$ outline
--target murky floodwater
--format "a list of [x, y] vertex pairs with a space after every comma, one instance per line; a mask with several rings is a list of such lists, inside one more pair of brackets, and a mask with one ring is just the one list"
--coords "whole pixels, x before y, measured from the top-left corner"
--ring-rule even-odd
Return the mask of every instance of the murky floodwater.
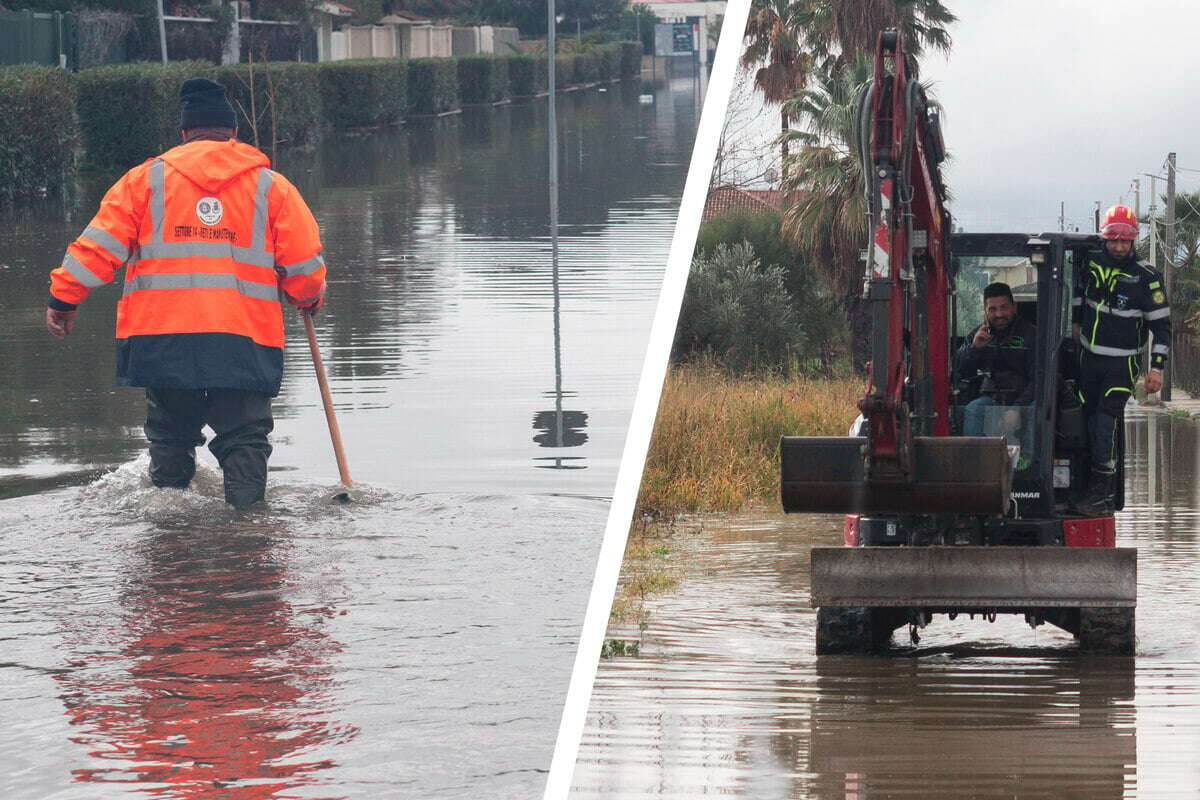
[[241, 516], [223, 506], [214, 459], [202, 451], [200, 477], [189, 492], [155, 491], [147, 485], [141, 431], [145, 403], [136, 391], [113, 388], [114, 286], [97, 291], [81, 310], [75, 334], [63, 344], [51, 340], [40, 325], [49, 269], [86, 222], [106, 182], [86, 186], [78, 210], [14, 211], [0, 221], [0, 311], [7, 320], [0, 399], [0, 795], [5, 798], [194, 797], [526, 797], [538, 794], [547, 768], [690, 152], [698, 110], [692, 81], [678, 81], [644, 105], [630, 86], [571, 93], [560, 97], [561, 254], [557, 274], [550, 259], [544, 100], [413, 123], [402, 130], [338, 139], [280, 166], [301, 187], [322, 226], [332, 290], [318, 327], [359, 501], [345, 508], [326, 502], [337, 475], [307, 349], [296, 319], [291, 319], [267, 507]]
[[[1000, 617], [995, 624], [937, 616], [914, 647], [899, 630], [890, 657], [813, 656], [815, 615], [808, 605], [808, 550], [840, 544], [840, 519], [762, 515], [706, 522], [703, 532], [680, 541], [684, 577], [678, 591], [651, 600], [641, 657], [604, 660], [599, 670], [576, 774], [574, 796], [653, 797], [740, 796], [758, 798], [1000, 797], [1155, 798], [1200, 796], [1200, 465], [1200, 424], [1136, 411], [1129, 420], [1129, 504], [1118, 517], [1118, 544], [1139, 547], [1138, 647], [1136, 659], [1079, 656], [1071, 636], [1046, 624], [1032, 630], [1018, 618]], [[637, 631], [615, 630], [613, 634], [636, 637]]]

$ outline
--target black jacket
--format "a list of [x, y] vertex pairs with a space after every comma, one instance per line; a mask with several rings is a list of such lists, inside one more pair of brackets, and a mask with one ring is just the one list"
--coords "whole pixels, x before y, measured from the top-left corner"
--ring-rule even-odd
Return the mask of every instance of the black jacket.
[[991, 374], [991, 382], [985, 380], [979, 394], [989, 394], [1005, 405], [1032, 405], [1034, 394], [1036, 327], [1017, 315], [1006, 329], [993, 336], [992, 340], [982, 348], [975, 348], [972, 344], [977, 328], [967, 336], [956, 357], [960, 377], [970, 379], [983, 371]]
[[1092, 353], [1103, 356], [1122, 357], [1137, 356], [1147, 340], [1147, 332], [1154, 332], [1151, 366], [1159, 370], [1166, 366], [1171, 338], [1170, 311], [1162, 276], [1147, 262], [1137, 260], [1136, 255], [1120, 260], [1114, 259], [1105, 251], [1092, 255], [1079, 275], [1073, 298], [1072, 323], [1081, 326], [1080, 344]]

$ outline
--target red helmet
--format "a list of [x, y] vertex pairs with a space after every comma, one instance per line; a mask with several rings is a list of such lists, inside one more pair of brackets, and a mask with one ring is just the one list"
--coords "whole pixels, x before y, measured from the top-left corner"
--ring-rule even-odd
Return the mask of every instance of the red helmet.
[[1131, 209], [1123, 205], [1115, 205], [1108, 210], [1100, 230], [1101, 237], [1106, 240], [1123, 240], [1132, 241], [1136, 240], [1138, 232], [1138, 224], [1136, 216]]

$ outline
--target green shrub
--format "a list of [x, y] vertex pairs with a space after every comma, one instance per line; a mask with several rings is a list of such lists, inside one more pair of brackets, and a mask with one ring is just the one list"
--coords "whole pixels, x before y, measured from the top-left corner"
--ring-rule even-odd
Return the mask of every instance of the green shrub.
[[619, 43], [606, 45], [596, 49], [595, 54], [599, 63], [599, 79], [608, 81], [621, 78], [621, 66], [622, 48]]
[[362, 59], [357, 60], [326, 62], [319, 65], [318, 74], [321, 98], [322, 116], [326, 122], [339, 129], [393, 125], [401, 121], [407, 109], [407, 62], [399, 59]]
[[533, 96], [546, 89], [547, 75], [548, 70], [545, 55], [540, 56], [528, 54], [515, 54], [502, 58], [508, 65], [510, 92], [512, 97], [526, 97]]
[[194, 62], [181, 62], [172, 64], [136, 63], [82, 70], [77, 73], [78, 97], [76, 106], [87, 166], [95, 168], [128, 168], [160, 153], [179, 142], [180, 106], [178, 96], [179, 87], [186, 78], [211, 71], [211, 65]]
[[575, 55], [559, 54], [555, 58], [555, 67], [556, 89], [561, 90], [575, 83]]
[[265, 62], [261, 63], [229, 65], [212, 68], [209, 77], [223, 84], [238, 115], [238, 138], [263, 150], [273, 157], [275, 146], [284, 145], [291, 147], [315, 144], [319, 140], [322, 126], [327, 119], [322, 110], [322, 94], [318, 76], [320, 68], [316, 64], [295, 62]]
[[459, 106], [457, 60], [453, 58], [422, 58], [410, 60], [408, 68], [408, 111], [413, 114], [437, 114], [453, 110]]
[[741, 372], [786, 366], [804, 347], [803, 335], [790, 296], [784, 287], [784, 271], [780, 266], [762, 266], [749, 243], [731, 245], [719, 244], [711, 254], [702, 254], [693, 260], [675, 338], [673, 357], [682, 360], [699, 357], [710, 358], [730, 371]]
[[0, 200], [36, 197], [43, 194], [58, 194], [74, 170], [78, 129], [75, 111], [76, 87], [72, 74], [60, 69], [30, 66], [0, 68], [0, 107], [5, 110], [0, 116]]
[[573, 55], [573, 62], [574, 72], [573, 83], [578, 84], [594, 83], [600, 79], [600, 57], [593, 52], [582, 52]]
[[492, 103], [507, 99], [510, 95], [510, 81], [508, 65], [504, 60], [488, 55], [473, 55], [457, 58], [457, 72], [459, 98], [462, 104], [475, 104]]
[[642, 54], [642, 45], [638, 42], [622, 42], [619, 44], [620, 50], [620, 77], [625, 78], [637, 77], [641, 74]]
[[[701, 225], [696, 241], [696, 256], [710, 259], [720, 246], [748, 244], [763, 269], [777, 268], [782, 272], [783, 289], [791, 300], [797, 323], [803, 334], [804, 348], [791, 354], [793, 359], [820, 359], [825, 366], [846, 339], [846, 319], [843, 309], [805, 262], [798, 249], [781, 235], [781, 215], [777, 210], [765, 208], [760, 211], [734, 209], [718, 213]], [[769, 365], [773, 367], [787, 367], [785, 363]]]

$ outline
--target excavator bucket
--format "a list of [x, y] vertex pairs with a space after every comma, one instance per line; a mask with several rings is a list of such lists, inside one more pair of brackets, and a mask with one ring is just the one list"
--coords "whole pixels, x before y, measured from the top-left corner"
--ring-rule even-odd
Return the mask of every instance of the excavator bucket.
[[907, 481], [867, 480], [864, 462], [865, 437], [783, 437], [781, 441], [781, 492], [784, 511], [792, 513], [854, 513], [871, 514], [934, 513], [1001, 514], [1007, 510], [1012, 476], [1012, 463], [1003, 437], [916, 437], [913, 441], [913, 473]]
[[841, 547], [813, 548], [811, 559], [811, 601], [813, 606], [884, 607], [918, 607], [958, 609], [1072, 608], [1130, 608], [1136, 606], [1137, 548], [959, 546], [931, 547]]

